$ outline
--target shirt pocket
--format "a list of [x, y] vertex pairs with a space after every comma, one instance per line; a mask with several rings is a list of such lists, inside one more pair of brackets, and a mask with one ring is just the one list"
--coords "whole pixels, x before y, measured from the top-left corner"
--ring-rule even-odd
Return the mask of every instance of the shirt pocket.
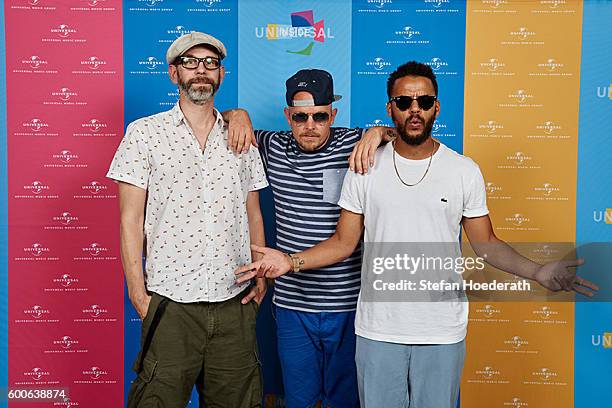
[[329, 169], [323, 170], [323, 201], [336, 205], [337, 205], [340, 198], [342, 187], [343, 182], [347, 169], [346, 168], [342, 169]]

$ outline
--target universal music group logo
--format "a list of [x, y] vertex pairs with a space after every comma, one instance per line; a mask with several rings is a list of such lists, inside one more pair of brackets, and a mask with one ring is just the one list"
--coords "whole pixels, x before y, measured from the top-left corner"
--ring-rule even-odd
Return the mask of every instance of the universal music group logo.
[[50, 92], [51, 100], [43, 101], [43, 105], [48, 106], [48, 105], [59, 106], [83, 106], [87, 105], [87, 102], [82, 100], [83, 99], [79, 97], [79, 93], [75, 89], [68, 87], [62, 87], [54, 91]]
[[77, 131], [73, 133], [73, 136], [78, 137], [113, 137], [117, 136], [116, 131], [110, 130], [109, 132], [109, 124], [103, 120], [95, 118], [91, 118], [81, 123], [81, 132]]
[[79, 158], [80, 157], [76, 154], [72, 154], [70, 150], [63, 150], [58, 154], [54, 154], [52, 157], [59, 160], [63, 163], [67, 164], [74, 160]]
[[84, 292], [88, 290], [87, 288], [78, 288], [80, 280], [79, 278], [73, 277], [69, 274], [65, 273], [58, 277], [53, 279], [52, 283], [56, 286], [52, 288], [45, 288], [45, 292]]
[[420, 7], [415, 10], [416, 13], [459, 13], [460, 10], [457, 8], [453, 8], [455, 9], [449, 7], [454, 0], [422, 0], [425, 7]]
[[72, 26], [65, 24], [61, 24], [52, 27], [48, 30], [51, 36], [42, 38], [42, 43], [85, 43], [87, 40], [83, 38], [78, 38], [78, 30]]
[[540, 7], [532, 9], [532, 13], [543, 14], [565, 14], [576, 13], [576, 7], [575, 3], [567, 0], [540, 0], [539, 3]]
[[[46, 5], [43, 0], [24, 0], [20, 2], [22, 4], [15, 4], [11, 5], [11, 9], [16, 10], [38, 10], [51, 11], [56, 10], [56, 7], [52, 5]], [[12, 3], [17, 3], [16, 1]]]
[[161, 66], [162, 68], [165, 64], [165, 61], [162, 60], [150, 55], [142, 59], [137, 60], [135, 64], [136, 69], [128, 72], [132, 75], [164, 75], [167, 73], [162, 69], [157, 69]]
[[29, 379], [33, 380], [37, 382], [42, 380], [47, 377], [51, 376], [50, 372], [45, 370], [45, 369], [39, 367], [35, 367], [30, 370], [31, 371], [25, 372], [23, 374], [24, 376]]
[[160, 61], [155, 57], [151, 56], [150, 56], [143, 60], [138, 62], [138, 64], [145, 67], [150, 70], [155, 70], [159, 66], [164, 65], [164, 62]]
[[401, 13], [403, 10], [397, 7], [393, 7], [394, 3], [394, 0], [363, 0], [360, 4], [361, 7], [356, 10], [360, 13]]
[[49, 131], [50, 127], [49, 123], [44, 119], [37, 117], [31, 119], [22, 123], [22, 131], [18, 131], [14, 132], [14, 136], [25, 136], [48, 137], [52, 137], [59, 136], [59, 133], [56, 131]]
[[108, 190], [108, 185], [98, 181], [94, 180], [90, 182], [81, 186], [81, 191], [89, 194], [77, 194], [72, 198], [79, 199], [115, 199], [117, 198], [116, 194], [105, 194]]
[[501, 323], [508, 323], [511, 321], [504, 316], [503, 310], [497, 305], [485, 304], [485, 305], [477, 309], [475, 315], [477, 317], [470, 317], [470, 321], [476, 321], [484, 323], [484, 322], [496, 324]]
[[467, 383], [482, 384], [509, 384], [509, 381], [505, 379], [501, 371], [492, 366], [488, 365], [474, 371], [473, 372], [474, 375], [467, 379]]
[[536, 32], [524, 26], [521, 26], [514, 30], [510, 31], [508, 35], [510, 39], [509, 41], [502, 41], [501, 44], [504, 45], [543, 45], [545, 41], [537, 40], [538, 36]]
[[82, 371], [83, 379], [74, 381], [75, 384], [115, 384], [117, 381], [114, 379], [107, 379], [109, 375], [108, 371], [101, 368], [97, 366], [93, 366]]
[[35, 180], [28, 184], [23, 186], [24, 194], [16, 194], [13, 198], [20, 199], [35, 199], [39, 200], [44, 199], [58, 199], [60, 195], [56, 194], [49, 194], [51, 191], [51, 187], [43, 181], [39, 180]]
[[494, 14], [515, 14], [519, 11], [508, 5], [514, 0], [481, 0], [478, 2], [474, 0], [475, 6], [472, 11], [475, 13]]
[[15, 319], [15, 324], [38, 324], [59, 323], [59, 319], [48, 318], [51, 316], [51, 311], [43, 306], [36, 304], [27, 309], [23, 310], [25, 318], [23, 319]]
[[389, 75], [390, 71], [392, 67], [392, 63], [388, 61], [384, 58], [380, 56], [377, 56], [365, 62], [365, 69], [357, 72], [358, 75]]
[[72, 11], [90, 11], [94, 12], [107, 11], [115, 11], [117, 8], [112, 6], [108, 7], [104, 7], [104, 5], [107, 0], [80, 0], [81, 4], [73, 6], [69, 9]]
[[52, 253], [51, 249], [42, 243], [38, 242], [34, 242], [29, 246], [23, 248], [23, 256], [15, 257], [15, 261], [34, 261], [38, 262], [57, 261], [59, 260], [59, 257], [53, 256], [48, 256]]
[[38, 118], [34, 118], [29, 121], [22, 124], [24, 127], [28, 128], [33, 132], [40, 132], [40, 131], [49, 127], [49, 124], [45, 122], [45, 121]]
[[194, 31], [186, 27], [181, 25], [178, 25], [170, 29], [166, 30], [166, 32], [170, 38], [166, 39], [160, 39], [159, 42], [162, 43], [171, 43], [176, 39], [182, 36], [183, 35], [188, 34]]
[[49, 61], [43, 57], [38, 55], [31, 55], [21, 59], [21, 68], [13, 69], [12, 73], [38, 74], [56, 74], [59, 72], [55, 69], [49, 68]]
[[377, 71], [382, 71], [383, 69], [391, 67], [391, 63], [385, 60], [385, 59], [381, 57], [377, 57], [372, 60], [373, 61], [366, 62], [366, 66], [372, 67]]
[[107, 61], [95, 55], [93, 55], [80, 60], [79, 65], [82, 69], [73, 70], [72, 73], [77, 74], [85, 75], [116, 74], [116, 70], [110, 69], [105, 69], [108, 64]]
[[438, 57], [434, 57], [429, 61], [425, 62], [425, 64], [429, 65], [432, 69], [436, 75], [440, 76], [441, 75], [454, 75], [452, 76], [459, 74], [455, 71], [452, 71], [452, 69], [449, 69], [449, 63], [445, 59]]
[[496, 56], [489, 56], [491, 57], [482, 60], [475, 69], [472, 70], [471, 75], [478, 76], [498, 77], [503, 76], [507, 77], [517, 75], [507, 65], [506, 61], [501, 59]]
[[[137, 7], [130, 7], [129, 9], [130, 11], [147, 12], [172, 12], [174, 8], [168, 7], [170, 8], [165, 8], [166, 0], [137, 0]], [[172, 4], [172, 0], [166, 2], [170, 5]]]
[[81, 310], [82, 316], [81, 318], [75, 318], [74, 321], [79, 323], [84, 322], [104, 323], [109, 322], [115, 322], [118, 320], [111, 315], [109, 310], [98, 304], [93, 304], [85, 307]]
[[385, 7], [385, 5], [394, 3], [393, 2], [393, 0], [366, 0], [367, 4], [375, 6], [377, 8], [381, 9]]
[[36, 55], [33, 55], [27, 59], [22, 60], [22, 63], [30, 68], [35, 69], [39, 69], [41, 66], [48, 65], [48, 61]]
[[51, 347], [49, 347], [42, 353], [47, 354], [66, 354], [87, 353], [90, 351], [81, 345], [79, 340], [71, 336], [67, 335], [64, 335], [58, 338], [57, 338], [51, 342]]
[[44, 164], [43, 167], [46, 168], [87, 168], [89, 164], [81, 163], [79, 161], [79, 155], [69, 150], [65, 149], [55, 154], [51, 156], [52, 161]]
[[409, 25], [406, 25], [402, 27], [393, 31], [394, 36], [393, 39], [387, 40], [385, 44], [428, 44], [431, 42], [424, 37], [418, 27]]
[[85, 247], [81, 247], [81, 256], [75, 256], [72, 260], [79, 261], [113, 261], [118, 258], [114, 256], [104, 256], [109, 253], [110, 253], [110, 249], [96, 242], [92, 242], [92, 243]]

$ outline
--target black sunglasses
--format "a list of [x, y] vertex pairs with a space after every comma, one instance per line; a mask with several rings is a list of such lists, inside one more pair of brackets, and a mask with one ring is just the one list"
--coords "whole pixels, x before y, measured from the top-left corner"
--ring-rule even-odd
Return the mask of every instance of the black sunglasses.
[[299, 123], [303, 123], [307, 122], [310, 116], [312, 116], [313, 121], [317, 123], [326, 123], [329, 119], [329, 114], [326, 112], [316, 112], [311, 114], [303, 112], [296, 112], [298, 113], [293, 113], [291, 117], [294, 122]]
[[431, 109], [437, 99], [437, 96], [427, 95], [423, 95], [413, 98], [410, 96], [403, 95], [399, 96], [396, 96], [389, 99], [389, 102], [395, 102], [396, 106], [400, 111], [404, 111], [410, 108], [414, 100], [416, 100], [419, 108], [426, 111]]
[[201, 61], [207, 70], [217, 70], [220, 66], [220, 60], [217, 58], [209, 56], [202, 58], [193, 57], [189, 56], [180, 56], [178, 62], [183, 68], [191, 70], [197, 69]]

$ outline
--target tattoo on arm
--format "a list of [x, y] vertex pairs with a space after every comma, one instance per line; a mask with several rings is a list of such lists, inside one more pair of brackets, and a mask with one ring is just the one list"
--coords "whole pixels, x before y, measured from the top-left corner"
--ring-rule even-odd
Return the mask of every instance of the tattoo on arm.
[[395, 128], [386, 128], [385, 132], [384, 130], [384, 136], [381, 145], [385, 145], [385, 144], [394, 140], [398, 135], [398, 134]]

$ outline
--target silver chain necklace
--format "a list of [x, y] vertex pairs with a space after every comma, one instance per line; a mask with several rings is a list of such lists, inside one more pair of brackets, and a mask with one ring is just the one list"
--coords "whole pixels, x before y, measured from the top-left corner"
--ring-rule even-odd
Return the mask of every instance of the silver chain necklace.
[[428, 173], [429, 170], [431, 165], [434, 153], [435, 147], [435, 143], [432, 137], [432, 150], [427, 167], [424, 174], [423, 175], [419, 181], [413, 184], [406, 183], [402, 178], [400, 174], [396, 165], [396, 158], [395, 141], [393, 141], [393, 163], [396, 174], [400, 181], [400, 182], [406, 186], [411, 187], [415, 186], [422, 182]]

